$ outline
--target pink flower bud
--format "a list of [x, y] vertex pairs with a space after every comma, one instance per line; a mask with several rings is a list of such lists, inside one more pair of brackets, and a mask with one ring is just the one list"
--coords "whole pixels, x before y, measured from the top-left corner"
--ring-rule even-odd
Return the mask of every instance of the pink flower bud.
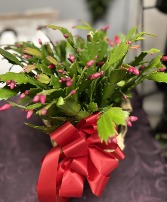
[[6, 80], [6, 85], [10, 85], [11, 81], [9, 79], [7, 82]]
[[74, 95], [76, 92], [76, 90], [72, 90], [69, 95]]
[[111, 26], [107, 25], [105, 27], [100, 30], [104, 31], [107, 31], [110, 27]]
[[29, 94], [29, 90], [26, 90], [25, 93], [27, 96]]
[[139, 75], [139, 70], [134, 68], [133, 74], [134, 73], [135, 75]]
[[111, 47], [115, 46], [114, 45], [114, 43], [110, 38], [109, 42], [108, 42]]
[[93, 58], [98, 59], [98, 56], [97, 55]]
[[71, 79], [72, 78], [68, 77], [67, 76], [66, 81], [70, 81]]
[[129, 74], [130, 73], [133, 73], [134, 69], [133, 65], [132, 67], [131, 65], [128, 69]]
[[33, 114], [33, 110], [28, 110], [27, 113], [26, 118], [29, 119], [32, 115]]
[[40, 39], [38, 39], [38, 42], [41, 46], [42, 44], [42, 40]]
[[58, 72], [63, 74], [64, 72], [65, 71], [61, 69], [59, 70], [58, 71]]
[[42, 94], [40, 96], [39, 94], [39, 99], [42, 105], [43, 104], [46, 102], [46, 95]]
[[75, 57], [71, 54], [69, 54], [69, 57], [67, 59], [72, 63], [76, 62], [75, 61]]
[[22, 57], [22, 58], [29, 59], [33, 57], [27, 54], [23, 54]]
[[160, 68], [156, 71], [160, 72], [164, 72], [166, 69], [166, 67], [165, 66]]
[[124, 99], [127, 99], [129, 97], [127, 95], [123, 94]]
[[40, 96], [39, 95], [35, 95], [32, 101], [35, 102], [39, 102], [40, 98]]
[[15, 81], [11, 81], [10, 84], [10, 89], [14, 89], [16, 84]]
[[70, 36], [68, 34], [64, 34], [64, 37], [67, 38]]
[[61, 81], [64, 82], [68, 81], [67, 80], [65, 77], [61, 77]]
[[115, 42], [118, 46], [120, 43], [120, 39], [118, 35], [116, 35], [114, 39]]
[[21, 99], [27, 96], [26, 95], [25, 93], [21, 93], [20, 97]]
[[98, 72], [94, 74], [88, 76], [88, 79], [93, 80], [103, 76], [104, 75], [104, 71], [100, 71], [102, 72]]
[[47, 111], [46, 107], [45, 109], [44, 107], [41, 111], [41, 115], [46, 115]]
[[0, 111], [4, 111], [8, 109], [13, 105], [9, 104], [4, 104], [4, 105], [0, 107]]
[[89, 60], [91, 61], [87, 62], [87, 67], [91, 67], [94, 63], [94, 60]]
[[55, 67], [55, 65], [53, 64], [49, 64], [48, 67], [50, 69], [54, 69]]
[[132, 43], [132, 41], [127, 41], [127, 43], [128, 45]]
[[162, 56], [161, 59], [163, 61], [167, 61], [167, 56]]
[[129, 121], [134, 122], [138, 120], [138, 117], [134, 116], [130, 116], [129, 119]]
[[68, 87], [72, 86], [72, 80], [70, 80], [66, 82], [66, 86]]
[[127, 126], [132, 127], [132, 123], [129, 121], [127, 121]]

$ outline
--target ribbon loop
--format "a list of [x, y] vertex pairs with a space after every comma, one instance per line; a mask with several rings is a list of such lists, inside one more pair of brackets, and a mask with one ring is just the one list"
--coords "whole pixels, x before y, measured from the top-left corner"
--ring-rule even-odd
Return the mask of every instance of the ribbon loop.
[[84, 184], [84, 179], [87, 179], [89, 184], [92, 191], [95, 195], [100, 196], [109, 178], [110, 173], [119, 165], [118, 160], [124, 159], [124, 154], [118, 145], [116, 139], [112, 138], [108, 144], [101, 142], [97, 132], [97, 121], [99, 113], [90, 116], [82, 120], [77, 124], [76, 128], [68, 121], [50, 134], [51, 139], [56, 142], [59, 146], [52, 149], [46, 156], [43, 161], [39, 177], [37, 188], [39, 200], [41, 202], [67, 202], [69, 197], [81, 197], [82, 195]]

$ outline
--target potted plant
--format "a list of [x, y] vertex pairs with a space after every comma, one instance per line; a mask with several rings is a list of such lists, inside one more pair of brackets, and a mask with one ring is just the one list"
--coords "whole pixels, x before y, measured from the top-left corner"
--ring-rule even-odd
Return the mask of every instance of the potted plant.
[[[0, 112], [11, 107], [18, 107], [26, 111], [28, 120], [33, 113], [40, 117], [44, 122], [45, 126], [37, 126], [27, 123], [31, 127], [39, 129], [48, 134], [52, 141], [53, 147], [46, 156], [43, 161], [37, 187], [39, 202], [66, 201], [70, 197], [81, 197], [84, 186], [85, 178], [88, 182], [94, 195], [100, 196], [109, 178], [110, 173], [118, 166], [118, 162], [124, 158], [123, 149], [124, 148], [123, 141], [125, 132], [127, 126], [131, 127], [133, 122], [138, 118], [130, 115], [131, 109], [128, 104], [131, 97], [131, 91], [145, 79], [153, 80], [159, 82], [167, 82], [167, 76], [163, 71], [167, 68], [160, 62], [167, 59], [158, 54], [159, 50], [153, 48], [149, 50], [141, 50], [138, 41], [145, 40], [144, 35], [152, 35], [145, 32], [137, 32], [137, 28], [132, 28], [126, 36], [121, 36], [121, 40], [117, 35], [114, 41], [108, 38], [107, 33], [108, 26], [99, 30], [95, 30], [85, 22], [75, 28], [87, 30], [87, 39], [85, 40], [79, 36], [74, 36], [65, 28], [53, 25], [47, 25], [47, 29], [52, 29], [60, 31], [65, 39], [55, 44], [52, 42], [44, 44], [39, 40], [39, 47], [35, 46], [32, 42], [17, 42], [0, 50], [0, 54], [12, 64], [22, 66], [22, 71], [18, 73], [10, 72], [0, 75], [0, 82], [4, 85], [0, 90], [0, 100], [7, 100], [7, 104], [0, 107]], [[141, 51], [138, 55], [129, 62], [126, 61], [127, 54], [132, 51], [136, 51], [136, 49]], [[18, 94], [20, 98], [18, 102], [12, 102], [10, 98]], [[152, 60], [145, 59], [147, 55], [152, 55]]]

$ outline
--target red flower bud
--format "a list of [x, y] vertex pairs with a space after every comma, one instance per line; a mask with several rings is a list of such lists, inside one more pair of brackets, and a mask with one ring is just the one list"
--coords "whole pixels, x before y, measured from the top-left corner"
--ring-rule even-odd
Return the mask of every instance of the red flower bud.
[[139, 71], [141, 71], [147, 66], [143, 65], [139, 67]]
[[166, 67], [165, 66], [160, 68], [156, 71], [160, 72], [164, 72], [166, 69]]
[[167, 56], [162, 56], [161, 59], [163, 61], [167, 61]]
[[4, 105], [0, 107], [0, 111], [4, 111], [8, 109], [13, 105], [9, 104], [4, 104]]
[[54, 69], [55, 67], [55, 65], [53, 64], [49, 64], [48, 67], [50, 69]]
[[100, 67], [103, 66], [104, 62], [105, 61], [101, 61], [96, 64]]
[[114, 39], [115, 42], [118, 46], [120, 44], [120, 40], [119, 36], [116, 35]]

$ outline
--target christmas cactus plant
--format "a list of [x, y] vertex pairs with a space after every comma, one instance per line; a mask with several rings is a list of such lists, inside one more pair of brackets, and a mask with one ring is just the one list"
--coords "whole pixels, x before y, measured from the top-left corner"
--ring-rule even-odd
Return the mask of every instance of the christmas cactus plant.
[[[12, 71], [0, 75], [0, 81], [4, 86], [0, 89], [0, 100], [7, 100], [7, 104], [0, 107], [0, 112], [11, 107], [19, 107], [27, 112], [27, 120], [34, 114], [47, 122], [47, 126], [38, 126], [28, 123], [26, 124], [49, 134], [58, 129], [59, 131], [63, 124], [70, 123], [75, 127], [79, 122], [78, 130], [82, 130], [81, 136], [86, 130], [81, 127], [82, 121], [91, 116], [98, 114], [97, 123], [97, 134], [99, 139], [98, 146], [101, 142], [103, 148], [109, 149], [108, 152], [112, 151], [116, 149], [113, 137], [117, 137], [119, 125], [127, 126], [132, 126], [132, 122], [137, 120], [137, 117], [133, 116], [122, 107], [122, 102], [131, 97], [131, 91], [145, 79], [152, 80], [159, 82], [167, 82], [167, 74], [163, 72], [166, 69], [161, 62], [165, 57], [159, 54], [159, 50], [153, 48], [149, 50], [141, 50], [138, 42], [145, 39], [144, 35], [152, 35], [145, 32], [137, 32], [137, 28], [132, 28], [127, 35], [120, 38], [117, 35], [114, 40], [109, 39], [107, 35], [108, 26], [98, 30], [93, 29], [89, 24], [83, 22], [83, 25], [76, 26], [76, 28], [88, 31], [86, 40], [79, 36], [74, 36], [65, 28], [53, 25], [48, 25], [44, 28], [60, 31], [65, 39], [55, 44], [51, 41], [43, 44], [39, 39], [39, 46], [35, 46], [32, 42], [17, 42], [13, 45], [10, 45], [0, 49], [0, 54], [13, 65], [18, 65], [22, 67], [22, 71], [18, 73]], [[126, 58], [127, 54], [132, 51], [136, 51], [136, 57], [127, 63]], [[13, 103], [10, 98], [19, 94], [20, 99]], [[113, 153], [112, 158], [117, 158], [115, 166], [121, 157]], [[39, 191], [39, 200], [43, 202], [43, 192]], [[61, 196], [65, 197], [74, 196], [72, 193], [65, 195], [60, 193], [59, 197]], [[152, 59], [147, 60], [147, 55], [151, 55]], [[90, 142], [96, 139], [87, 141], [89, 150]], [[92, 155], [89, 159], [94, 163]], [[41, 180], [39, 180], [40, 191], [41, 189]], [[81, 173], [83, 175], [89, 179], [88, 175]], [[112, 145], [112, 149], [105, 145]], [[48, 197], [46, 201], [51, 201]], [[57, 144], [60, 142], [58, 137]], [[108, 176], [109, 172], [104, 174]], [[66, 135], [65, 131], [62, 135]], [[76, 157], [73, 153], [72, 157]], [[91, 183], [88, 179], [90, 187]], [[92, 191], [97, 195], [96, 191]]]
[[[140, 54], [127, 63], [125, 58], [128, 53], [140, 48], [137, 44], [137, 42], [144, 39], [143, 35], [151, 35], [145, 32], [137, 32], [137, 28], [132, 28], [126, 36], [122, 38], [121, 43], [117, 36], [113, 43], [107, 36], [107, 31], [108, 27], [99, 30], [95, 30], [85, 22], [83, 26], [77, 26], [76, 28], [88, 30], [87, 41], [79, 36], [74, 36], [65, 28], [52, 25], [45, 26], [50, 29], [58, 30], [63, 34], [65, 39], [56, 44], [50, 43], [42, 44], [42, 40], [39, 40], [40, 47], [35, 46], [32, 42], [18, 42], [13, 45], [8, 46], [0, 50], [0, 54], [9, 61], [12, 65], [18, 65], [22, 67], [22, 71], [18, 73], [10, 72], [0, 75], [0, 82], [6, 85], [0, 89], [0, 100], [7, 100], [9, 104], [1, 107], [0, 109], [3, 110], [13, 106], [19, 107], [27, 111], [27, 118], [30, 118], [33, 113], [50, 122], [50, 127], [28, 125], [42, 130], [47, 133], [60, 126], [63, 122], [68, 121], [75, 123], [95, 112], [100, 112], [101, 114], [98, 120], [98, 133], [101, 139], [107, 141], [109, 137], [113, 136], [116, 132], [115, 125], [131, 125], [128, 113], [122, 110], [121, 105], [122, 100], [130, 96], [131, 90], [146, 79], [153, 80], [159, 82], [167, 82], [167, 75], [163, 72], [165, 69], [164, 65], [161, 63], [162, 55], [156, 55], [160, 51], [154, 48], [147, 51], [141, 49]], [[9, 98], [18, 94], [20, 95], [20, 101], [17, 103], [10, 102]], [[151, 60], [145, 60], [145, 56], [156, 54]], [[111, 123], [109, 127], [104, 123]], [[11, 50], [11, 53], [5, 50]]]

